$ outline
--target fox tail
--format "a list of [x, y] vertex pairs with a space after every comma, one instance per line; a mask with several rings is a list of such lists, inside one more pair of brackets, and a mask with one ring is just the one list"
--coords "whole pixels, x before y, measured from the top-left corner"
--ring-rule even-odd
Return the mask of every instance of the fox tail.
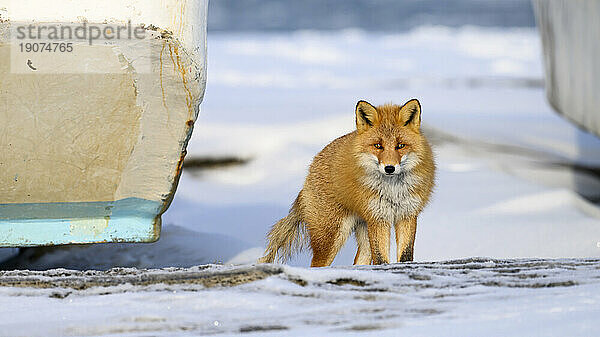
[[273, 263], [277, 258], [279, 262], [285, 262], [291, 258], [296, 253], [304, 248], [305, 244], [305, 227], [299, 212], [300, 202], [300, 194], [292, 206], [288, 215], [284, 218], [278, 221], [272, 228], [267, 236], [268, 244], [264, 256], [258, 260], [258, 263]]

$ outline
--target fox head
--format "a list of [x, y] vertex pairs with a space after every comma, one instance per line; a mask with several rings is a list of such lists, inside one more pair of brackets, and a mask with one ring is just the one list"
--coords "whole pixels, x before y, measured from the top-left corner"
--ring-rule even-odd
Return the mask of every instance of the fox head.
[[402, 106], [389, 104], [376, 107], [365, 101], [359, 101], [355, 107], [357, 134], [355, 146], [355, 150], [361, 164], [368, 172], [390, 176], [398, 175], [412, 170], [418, 165], [427, 149], [426, 141], [420, 130], [421, 116], [421, 107], [418, 100], [412, 99]]

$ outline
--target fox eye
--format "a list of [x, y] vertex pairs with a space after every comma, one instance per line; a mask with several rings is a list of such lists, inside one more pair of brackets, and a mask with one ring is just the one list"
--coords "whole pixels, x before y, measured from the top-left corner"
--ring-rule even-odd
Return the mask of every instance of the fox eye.
[[403, 144], [399, 144], [396, 146], [396, 150], [398, 150], [403, 148], [407, 145]]
[[377, 149], [383, 149], [383, 145], [382, 147], [381, 143], [378, 143], [374, 144], [374, 147]]

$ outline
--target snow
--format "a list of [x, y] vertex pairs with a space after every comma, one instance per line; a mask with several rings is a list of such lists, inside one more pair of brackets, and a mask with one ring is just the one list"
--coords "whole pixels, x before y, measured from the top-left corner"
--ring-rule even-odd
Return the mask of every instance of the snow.
[[[353, 108], [360, 98], [376, 104], [392, 101], [400, 104], [415, 96], [422, 102], [424, 127], [434, 145], [438, 166], [437, 187], [432, 201], [419, 219], [414, 263], [374, 267], [351, 267], [356, 245], [351, 237], [331, 268], [309, 270], [310, 253], [301, 253], [273, 275], [237, 286], [208, 288], [197, 284], [122, 285], [81, 290], [1, 287], [0, 335], [104, 335], [125, 336], [222, 334], [227, 336], [249, 331], [259, 335], [359, 335], [422, 336], [506, 335], [583, 336], [598, 334], [594, 321], [600, 313], [600, 261], [591, 258], [600, 256], [600, 212], [593, 200], [600, 200], [600, 181], [589, 169], [600, 166], [600, 140], [576, 128], [554, 113], [545, 100], [539, 38], [535, 29], [426, 26], [403, 33], [373, 33], [356, 30], [233, 34], [209, 33], [209, 74], [206, 99], [187, 152], [189, 158], [231, 156], [249, 159], [246, 165], [201, 171], [185, 170], [172, 206], [164, 216], [162, 239], [156, 244], [126, 244], [46, 249], [42, 256], [24, 254], [12, 261], [15, 268], [38, 270], [56, 268], [105, 270], [114, 266], [143, 268], [188, 267], [211, 263], [226, 263], [203, 268], [181, 269], [179, 273], [213, 273], [249, 267], [263, 251], [265, 235], [272, 224], [285, 215], [301, 187], [311, 158], [327, 143], [354, 128]], [[132, 275], [160, 275], [171, 271], [131, 269]], [[45, 276], [22, 271], [22, 278]], [[481, 259], [453, 260], [484, 255]], [[37, 324], [29, 324], [34, 311]], [[0, 273], [0, 283], [10, 275]]]
[[[301, 186], [311, 159], [328, 142], [354, 128], [353, 108], [357, 100], [366, 99], [376, 104], [392, 101], [401, 103], [415, 96], [421, 100], [426, 131], [432, 138], [439, 168], [436, 189], [432, 203], [421, 215], [414, 257], [419, 261], [426, 261], [481, 256], [500, 258], [543, 257], [553, 258], [598, 256], [600, 236], [598, 208], [588, 201], [600, 198], [600, 181], [573, 166], [600, 166], [600, 140], [579, 130], [554, 113], [545, 100], [539, 38], [535, 29], [519, 28], [499, 29], [471, 27], [454, 28], [429, 26], [398, 34], [387, 34], [348, 30], [327, 33], [312, 31], [265, 34], [212, 34], [210, 41], [210, 75], [202, 115], [190, 144], [188, 156], [235, 156], [250, 159], [248, 165], [201, 172], [185, 171], [174, 204], [165, 216], [165, 221], [192, 229], [229, 235], [252, 245], [257, 253], [264, 244], [264, 236], [272, 224], [285, 215]], [[334, 264], [343, 265], [352, 264], [355, 244], [351, 238]], [[290, 264], [305, 267], [309, 262], [309, 254], [302, 254]], [[510, 64], [519, 71], [498, 71], [498, 64]], [[319, 51], [323, 57], [313, 57]]]
[[[40, 287], [46, 282], [63, 281], [63, 288], [0, 288], [1, 317], [11, 317], [2, 324], [0, 335], [14, 336], [20, 334], [31, 336], [64, 335], [93, 336], [99, 335], [130, 336], [160, 335], [189, 336], [212, 334], [233, 335], [243, 332], [292, 336], [325, 335], [429, 336], [433, 335], [462, 336], [467, 335], [590, 336], [596, 331], [595, 319], [600, 312], [600, 259], [522, 260], [475, 259], [395, 265], [312, 269], [263, 265], [246, 267], [208, 266], [204, 268], [153, 270], [147, 271], [117, 269], [106, 272], [72, 272], [64, 270], [45, 272], [0, 272], [0, 285], [15, 275], [21, 279], [37, 280]], [[264, 272], [257, 281], [237, 285], [212, 287], [189, 281], [225, 277], [236, 272], [250, 274]], [[82, 283], [106, 285], [78, 290]], [[160, 283], [161, 278], [166, 277], [183, 282]], [[36, 324], [29, 324], [34, 310]], [[148, 281], [147, 285], [140, 285], [140, 280]]]

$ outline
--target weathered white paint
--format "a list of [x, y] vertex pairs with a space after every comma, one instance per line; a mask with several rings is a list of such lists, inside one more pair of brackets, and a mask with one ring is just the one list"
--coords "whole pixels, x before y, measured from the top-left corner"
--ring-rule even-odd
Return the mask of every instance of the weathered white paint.
[[[174, 193], [179, 176], [184, 152], [203, 97], [206, 75], [206, 20], [207, 0], [114, 1], [64, 0], [51, 2], [34, 0], [0, 0], [0, 210], [13, 217], [0, 217], [0, 245], [9, 245], [11, 240], [20, 240], [28, 245], [55, 243], [109, 241], [147, 241], [158, 237], [161, 213], [165, 211]], [[69, 55], [49, 55], [35, 54], [15, 56], [16, 41], [8, 35], [11, 25], [49, 22], [61, 24], [78, 23], [100, 24], [125, 23], [129, 21], [134, 25], [145, 24], [149, 38], [144, 40], [100, 42], [90, 46], [86, 41], [73, 41], [76, 52]], [[86, 210], [88, 203], [105, 203], [107, 207], [127, 198], [145, 206], [146, 201], [153, 206], [143, 210], [129, 206], [123, 214], [116, 205], [114, 210], [107, 210], [107, 218], [90, 215], [89, 222], [80, 214], [69, 216], [68, 209]], [[38, 240], [32, 237], [45, 228], [55, 228], [55, 239], [51, 233], [39, 233]], [[20, 213], [13, 210], [24, 205], [39, 205]], [[33, 72], [23, 60], [30, 58], [38, 69]], [[59, 214], [64, 221], [59, 224], [52, 214]], [[1, 238], [10, 229], [10, 241]], [[121, 225], [127, 227], [127, 233], [118, 232]], [[20, 230], [25, 238], [18, 239]]]

